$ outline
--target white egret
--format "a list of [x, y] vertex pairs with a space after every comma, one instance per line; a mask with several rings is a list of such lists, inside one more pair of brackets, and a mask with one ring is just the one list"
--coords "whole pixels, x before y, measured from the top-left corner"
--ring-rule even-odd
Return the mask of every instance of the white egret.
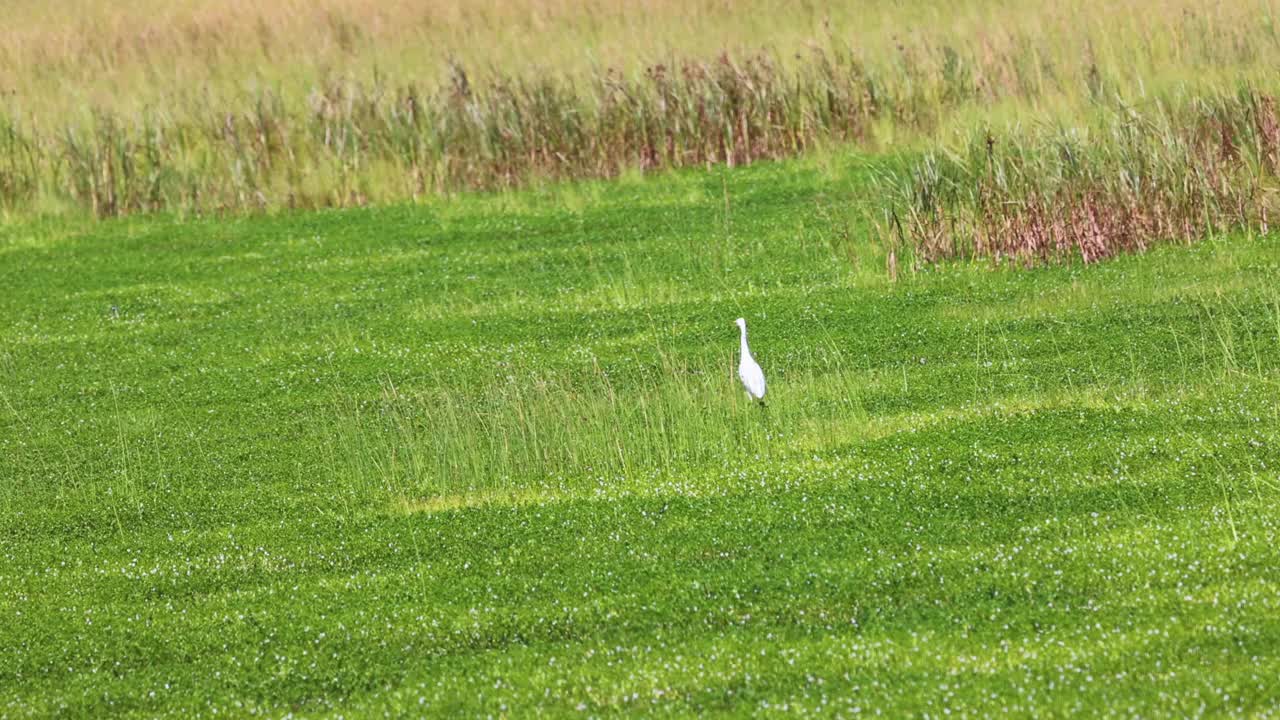
[[745, 318], [737, 318], [736, 323], [741, 332], [741, 342], [740, 359], [738, 371], [741, 380], [749, 395], [763, 404], [763, 400], [766, 390], [766, 384], [762, 369], [752, 356], [748, 346], [746, 324]]

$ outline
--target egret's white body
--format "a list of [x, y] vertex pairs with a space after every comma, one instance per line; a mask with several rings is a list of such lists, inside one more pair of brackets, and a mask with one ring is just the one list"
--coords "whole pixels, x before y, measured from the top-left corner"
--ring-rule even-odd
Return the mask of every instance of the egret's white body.
[[736, 321], [741, 333], [740, 361], [738, 371], [740, 379], [750, 396], [757, 400], [763, 400], [766, 390], [766, 384], [762, 369], [752, 356], [750, 352], [747, 339], [746, 320], [739, 317]]

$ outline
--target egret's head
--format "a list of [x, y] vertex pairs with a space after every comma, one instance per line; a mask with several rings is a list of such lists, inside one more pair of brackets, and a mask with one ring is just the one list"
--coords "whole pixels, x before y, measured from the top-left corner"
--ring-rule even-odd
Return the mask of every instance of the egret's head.
[[746, 322], [744, 318], [739, 318], [735, 320], [735, 324], [741, 329], [745, 329]]

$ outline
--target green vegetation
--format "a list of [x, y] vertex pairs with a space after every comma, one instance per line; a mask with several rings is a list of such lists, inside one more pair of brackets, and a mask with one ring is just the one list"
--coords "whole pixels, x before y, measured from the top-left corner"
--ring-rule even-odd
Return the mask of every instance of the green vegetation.
[[[1280, 703], [1280, 247], [1271, 231], [1280, 189], [1276, 3], [1007, 2], [778, 4], [603, 0], [246, 2], [15, 1], [0, 47], [0, 717], [682, 715], [1279, 715]], [[740, 315], [770, 383], [767, 408], [748, 401], [734, 374]]]
[[[482, 715], [577, 714], [1060, 714], [1168, 716], [1275, 713], [1280, 695], [1280, 478], [1280, 248], [1273, 237], [1238, 233], [1106, 262], [1014, 271], [956, 262], [887, 278], [885, 247], [868, 239], [866, 190], [890, 169], [882, 159], [834, 153], [784, 163], [587, 183], [410, 206], [183, 221], [163, 217], [11, 223], [0, 229], [0, 674], [0, 716]], [[745, 404], [733, 378], [734, 318], [743, 315], [771, 386], [767, 410]]]

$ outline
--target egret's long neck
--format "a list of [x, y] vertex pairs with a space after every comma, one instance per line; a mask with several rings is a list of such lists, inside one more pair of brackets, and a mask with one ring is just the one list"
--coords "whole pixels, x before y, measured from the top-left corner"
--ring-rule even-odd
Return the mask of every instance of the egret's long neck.
[[743, 357], [750, 357], [750, 353], [747, 340], [747, 333], [745, 325], [740, 326], [741, 336], [741, 353]]

